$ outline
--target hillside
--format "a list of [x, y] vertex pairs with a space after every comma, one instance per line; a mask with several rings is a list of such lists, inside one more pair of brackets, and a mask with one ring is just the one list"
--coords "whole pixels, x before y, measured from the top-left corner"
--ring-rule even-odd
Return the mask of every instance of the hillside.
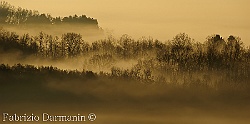
[[47, 32], [52, 34], [55, 35], [60, 36], [64, 33], [69, 32], [81, 33], [86, 38], [91, 40], [95, 40], [99, 38], [103, 35], [103, 31], [98, 24], [98, 23], [97, 19], [92, 18], [85, 15], [71, 15], [67, 17], [52, 17], [50, 14], [42, 13], [36, 10], [31, 10], [13, 6], [5, 1], [1, 1], [0, 6], [0, 27], [5, 27], [3, 28], [13, 30], [19, 34], [28, 33], [34, 35], [38, 34], [41, 31]]
[[71, 16], [65, 17], [53, 17], [49, 14], [45, 14], [45, 13], [40, 14], [40, 12], [33, 10], [24, 9], [20, 7], [17, 7], [13, 6], [6, 2], [2, 1], [1, 0], [0, 7], [0, 23], [3, 24], [17, 25], [34, 24], [32, 23], [39, 24], [50, 25], [69, 24], [80, 24], [84, 26], [85, 25], [90, 25], [98, 27], [98, 23], [97, 19], [94, 19], [85, 15], [78, 16], [78, 15]]

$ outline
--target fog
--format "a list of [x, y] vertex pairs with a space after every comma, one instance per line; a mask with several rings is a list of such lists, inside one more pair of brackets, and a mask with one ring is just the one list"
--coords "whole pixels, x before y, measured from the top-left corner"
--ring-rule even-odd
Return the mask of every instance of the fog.
[[[33, 113], [40, 116], [43, 113], [48, 113], [51, 115], [75, 115], [78, 113], [85, 115], [95, 112], [97, 120], [91, 123], [103, 124], [129, 123], [134, 124], [140, 123], [147, 124], [153, 123], [158, 124], [172, 123], [175, 124], [198, 124], [202, 123], [207, 124], [213, 123], [214, 124], [249, 124], [249, 100], [239, 98], [235, 97], [227, 98], [227, 95], [220, 97], [218, 93], [215, 91], [203, 93], [196, 89], [191, 90], [183, 88], [178, 89], [167, 85], [147, 85], [123, 80], [97, 79], [84, 80], [72, 79], [59, 79], [52, 76], [45, 80], [45, 82], [38, 81], [22, 85], [22, 89], [18, 88], [20, 84], [5, 86], [7, 85], [2, 85], [5, 89], [0, 91], [2, 99], [0, 105], [1, 109], [0, 112], [7, 112], [11, 114], [28, 114]], [[30, 122], [28, 123], [41, 124], [46, 122]], [[7, 91], [11, 91], [15, 89], [15, 91], [8, 94]], [[16, 122], [19, 124], [24, 124], [21, 122]], [[53, 123], [62, 123], [60, 122], [50, 122]], [[73, 122], [66, 122], [70, 124]], [[90, 123], [88, 121], [84, 123]], [[10, 122], [4, 122], [8, 124]], [[4, 92], [7, 94], [2, 94]]]
[[88, 1], [70, 0], [59, 1], [55, 0], [51, 1], [47, 0], [40, 1], [22, 0], [22, 2], [14, 0], [8, 0], [6, 1], [14, 5], [32, 9], [51, 14], [54, 16], [66, 16], [74, 14], [79, 14], [77, 15], [85, 14], [94, 18], [98, 19], [100, 25], [103, 29], [111, 31], [117, 38], [123, 34], [128, 34], [135, 38], [139, 38], [143, 36], [152, 36], [152, 37], [163, 41], [172, 38], [176, 33], [184, 32], [188, 34], [196, 40], [201, 42], [205, 41], [206, 36], [210, 34], [220, 34], [225, 37], [232, 35], [240, 36], [244, 42], [248, 45], [250, 44], [249, 32], [250, 28], [250, 23], [249, 25], [250, 18], [248, 13], [249, 9], [248, 5], [250, 4], [248, 0], [240, 0], [236, 1], [232, 0], [212, 0], [208, 1], [190, 0], [189, 1], [183, 0], [167, 0], [146, 1], [140, 0], [128, 1], [122, 0], [118, 2], [114, 0], [94, 0]]
[[33, 65], [37, 67], [44, 66], [51, 66], [59, 68], [57, 69], [70, 70], [76, 70], [81, 71], [83, 70], [97, 72], [97, 73], [101, 71], [110, 73], [112, 67], [118, 67], [122, 69], [130, 69], [138, 63], [138, 59], [120, 60], [119, 58], [115, 58], [114, 61], [107, 63], [108, 62], [103, 62], [107, 64], [105, 65], [97, 65], [101, 63], [92, 63], [91, 60], [94, 57], [90, 55], [83, 56], [79, 56], [74, 58], [66, 59], [53, 60], [53, 59], [44, 58], [34, 55], [24, 55], [22, 51], [16, 50], [15, 49], [10, 51], [6, 53], [0, 50], [0, 63], [3, 64], [7, 64], [11, 66], [12, 66], [19, 63], [26, 65]]
[[[7, 112], [11, 114], [28, 114], [33, 113], [40, 116], [44, 112], [53, 115], [74, 115], [79, 113], [86, 115], [94, 112], [97, 116], [97, 120], [91, 123], [104, 124], [128, 123], [135, 124], [139, 123], [148, 124], [154, 123], [159, 124], [171, 123], [176, 124], [198, 124], [202, 123], [207, 124], [213, 123], [214, 124], [248, 124], [249, 122], [249, 92], [236, 88], [236, 91], [224, 88], [218, 90], [215, 88], [192, 87], [176, 86], [172, 83], [168, 84], [163, 84], [151, 83], [147, 84], [137, 81], [121, 78], [100, 77], [96, 78], [82, 78], [67, 76], [60, 76], [52, 74], [48, 74], [39, 79], [39, 73], [32, 76], [24, 74], [11, 75], [11, 73], [4, 76], [1, 72], [0, 93], [1, 100], [0, 107], [0, 113]], [[28, 64], [38, 66], [48, 66], [52, 65], [61, 69], [68, 69], [72, 70], [77, 69], [82, 70], [82, 60], [90, 58], [84, 57], [58, 61], [54, 61], [33, 56], [28, 56], [22, 59], [20, 51], [7, 54], [1, 54], [0, 59], [1, 63], [12, 65], [17, 63]], [[113, 65], [125, 69], [129, 69], [136, 64], [135, 60], [124, 61], [123, 59]], [[212, 74], [208, 72], [212, 80], [216, 80], [222, 74]], [[96, 72], [100, 72], [97, 67], [88, 68]], [[32, 124], [42, 124], [46, 122], [28, 122]], [[192, 75], [197, 78], [203, 74]], [[25, 124], [21, 122], [16, 122], [19, 124]], [[53, 123], [62, 123], [60, 122], [50, 122]], [[71, 122], [66, 123], [73, 124]], [[9, 124], [9, 122], [4, 123]]]
[[19, 26], [11, 25], [0, 25], [0, 27], [2, 27], [6, 30], [15, 32], [16, 33], [21, 36], [21, 35], [28, 34], [31, 36], [35, 36], [39, 35], [40, 31], [53, 36], [54, 37], [56, 37], [61, 38], [63, 34], [70, 33], [74, 33], [81, 34], [83, 38], [85, 41], [90, 43], [104, 38], [109, 34], [101, 29], [97, 29], [99, 28], [92, 25], [84, 24], [86, 25], [78, 24], [72, 24], [54, 25], [42, 25], [32, 24], [28, 24], [26, 25]]
[[[98, 27], [85, 26], [72, 23], [41, 25], [33, 24], [13, 25], [5, 24], [1, 30], [0, 63], [0, 124], [3, 118], [2, 113], [33, 114], [41, 116], [42, 113], [48, 113], [52, 115], [70, 115], [95, 113], [98, 119], [93, 122], [88, 121], [83, 123], [110, 124], [213, 124], [248, 124], [250, 112], [250, 69], [249, 62], [250, 50], [243, 44], [250, 44], [249, 29], [250, 29], [248, 11], [249, 1], [244, 0], [232, 1], [213, 0], [207, 1], [190, 0], [188, 1], [182, 0], [168, 1], [164, 0], [148, 1], [136, 0], [132, 1], [98, 0], [89, 1], [83, 0], [42, 0], [24, 0], [20, 1], [12, 0], [5, 0], [11, 4], [24, 8], [37, 10], [42, 13], [50, 13], [53, 17], [85, 14], [98, 20], [98, 24], [102, 29]], [[27, 33], [31, 36], [23, 40], [22, 36]], [[218, 50], [216, 45], [224, 46], [222, 51]], [[39, 124], [48, 123], [39, 121], [33, 124]], [[10, 35], [12, 31], [20, 36]], [[193, 42], [192, 38], [203, 43]], [[70, 34], [62, 36], [65, 32]], [[53, 124], [62, 122], [49, 122]], [[242, 37], [242, 42], [237, 36]], [[22, 121], [16, 124], [24, 124]], [[13, 122], [3, 122], [8, 124]], [[231, 34], [235, 35], [228, 38]], [[56, 36], [60, 39], [55, 40]]]

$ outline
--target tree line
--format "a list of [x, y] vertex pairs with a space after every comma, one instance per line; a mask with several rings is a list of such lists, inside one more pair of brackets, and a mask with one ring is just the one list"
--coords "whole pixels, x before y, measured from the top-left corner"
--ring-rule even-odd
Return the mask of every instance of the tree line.
[[185, 69], [189, 69], [193, 68], [201, 69], [207, 67], [211, 69], [216, 68], [225, 68], [233, 66], [232, 64], [239, 62], [249, 63], [250, 52], [249, 47], [245, 47], [243, 43], [239, 37], [229, 36], [226, 40], [219, 35], [214, 35], [208, 36], [206, 41], [204, 43], [196, 42], [186, 34], [184, 33], [177, 34], [173, 39], [168, 41], [164, 43], [156, 39], [143, 37], [137, 40], [133, 39], [127, 35], [123, 35], [120, 39], [116, 39], [111, 36], [105, 39], [103, 39], [90, 43], [84, 40], [81, 34], [73, 33], [67, 33], [63, 34], [60, 39], [58, 36], [54, 36], [41, 32], [36, 36], [30, 36], [29, 34], [25, 34], [20, 36], [14, 32], [10, 32], [3, 29], [0, 30], [0, 46], [2, 50], [18, 49], [25, 53], [30, 54], [35, 54], [41, 57], [55, 59], [67, 58], [71, 58], [79, 56], [99, 54], [99, 59], [102, 55], [105, 58], [111, 58], [113, 57], [121, 59], [127, 59], [142, 58], [149, 57], [157, 59], [157, 61], [167, 63], [173, 65], [177, 64], [180, 68]]
[[51, 25], [74, 24], [79, 24], [83, 26], [90, 26], [98, 28], [98, 21], [95, 19], [88, 17], [85, 15], [78, 16], [78, 15], [71, 16], [65, 17], [53, 17], [49, 14], [42, 13], [42, 14], [35, 10], [31, 10], [20, 8], [22, 7], [17, 7], [13, 6], [8, 3], [4, 1], [1, 1], [0, 4], [0, 24], [17, 25], [39, 24], [40, 25]]
[[[153, 83], [156, 82], [164, 82], [180, 84], [190, 84], [197, 83], [201, 85], [211, 86], [222, 84], [226, 82], [233, 86], [240, 84], [249, 86], [250, 74], [250, 49], [244, 45], [240, 38], [232, 35], [225, 39], [218, 35], [214, 35], [208, 36], [205, 42], [197, 42], [184, 33], [177, 34], [173, 39], [165, 42], [162, 42], [156, 39], [143, 37], [137, 40], [127, 35], [124, 35], [117, 39], [111, 36], [91, 43], [84, 40], [81, 34], [73, 33], [66, 33], [61, 36], [61, 38], [41, 32], [36, 36], [30, 36], [28, 33], [20, 36], [13, 32], [11, 32], [1, 29], [0, 32], [0, 50], [2, 53], [6, 53], [17, 50], [22, 52], [24, 56], [34, 55], [40, 58], [52, 60], [58, 60], [62, 61], [66, 59], [83, 58], [88, 58], [86, 63], [82, 63], [83, 66], [90, 64], [94, 67], [98, 67], [100, 72], [105, 75], [115, 78], [122, 78], [126, 80], [134, 80]], [[138, 62], [129, 69], [124, 69], [120, 67], [114, 64], [120, 61], [127, 61], [130, 60], [135, 60]], [[101, 69], [107, 67], [110, 71], [107, 73]]]

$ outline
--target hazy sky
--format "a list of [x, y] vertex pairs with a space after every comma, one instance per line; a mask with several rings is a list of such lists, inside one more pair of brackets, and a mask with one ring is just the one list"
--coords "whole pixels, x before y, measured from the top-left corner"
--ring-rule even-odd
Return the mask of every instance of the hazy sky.
[[66, 16], [75, 14], [79, 15], [83, 14], [98, 19], [100, 25], [103, 29], [107, 29], [113, 31], [114, 35], [119, 36], [123, 34], [128, 34], [134, 38], [138, 38], [142, 36], [151, 36], [154, 38], [159, 39], [164, 41], [170, 39], [179, 33], [184, 32], [188, 34], [197, 41], [203, 42], [208, 35], [215, 34], [220, 34], [226, 38], [231, 34], [241, 37], [244, 42], [250, 45], [250, 0], [4, 0], [13, 5], [28, 9], [37, 10], [43, 13], [49, 13], [53, 16]]

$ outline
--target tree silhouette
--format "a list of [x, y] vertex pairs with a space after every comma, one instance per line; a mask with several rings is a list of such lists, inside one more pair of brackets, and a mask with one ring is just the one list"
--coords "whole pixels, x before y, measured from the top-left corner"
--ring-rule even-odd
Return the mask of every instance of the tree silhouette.
[[17, 7], [17, 8], [4, 1], [1, 1], [0, 6], [0, 23], [3, 24], [9, 24], [14, 26], [17, 25], [25, 25], [23, 26], [29, 25], [36, 24], [37, 27], [42, 26], [49, 26], [56, 25], [69, 24], [78, 26], [80, 25], [84, 27], [86, 26], [90, 26], [94, 28], [99, 30], [98, 22], [97, 20], [86, 16], [87, 15], [77, 16], [77, 15], [65, 17], [53, 17], [49, 14], [42, 13], [42, 14], [35, 10], [34, 11], [26, 9], [20, 8], [22, 7]]
[[81, 53], [81, 48], [83, 40], [82, 41], [82, 36], [80, 34], [72, 33], [66, 33], [68, 34], [63, 34], [62, 37], [62, 41], [64, 45], [65, 45], [63, 49], [66, 50], [67, 56], [70, 57], [75, 57]]

